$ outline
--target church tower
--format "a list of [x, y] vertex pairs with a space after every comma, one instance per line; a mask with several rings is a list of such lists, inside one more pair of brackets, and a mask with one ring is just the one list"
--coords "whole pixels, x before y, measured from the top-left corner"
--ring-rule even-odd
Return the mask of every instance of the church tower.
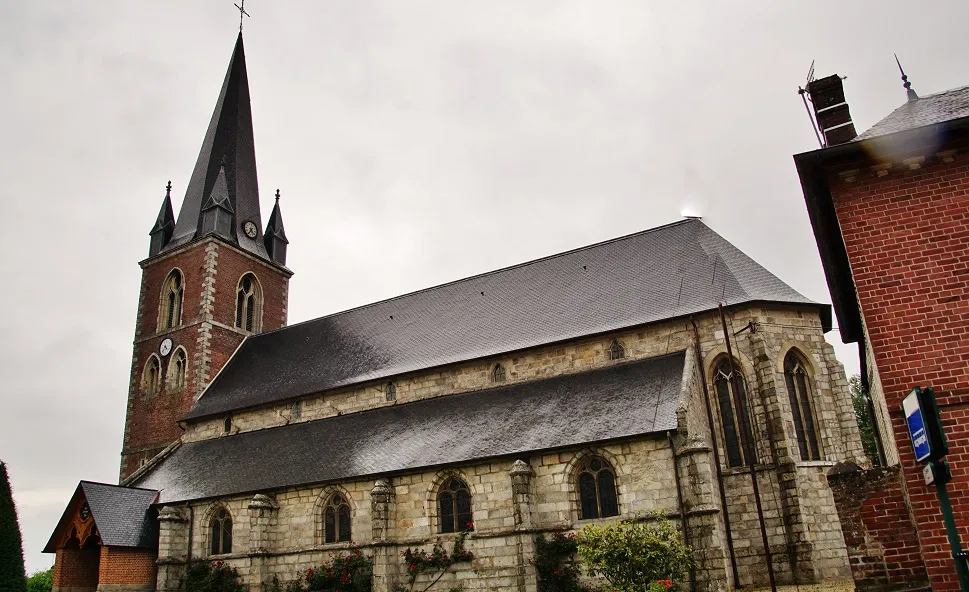
[[170, 182], [155, 223], [150, 232], [149, 257], [140, 263], [143, 271], [136, 326], [133, 357], [120, 474], [122, 481], [179, 438], [182, 432], [178, 423], [246, 336], [286, 326], [289, 277], [293, 274], [285, 265], [287, 244], [278, 198], [265, 230], [261, 224], [250, 101], [243, 41], [240, 31], [226, 75], [177, 219], [173, 215]]

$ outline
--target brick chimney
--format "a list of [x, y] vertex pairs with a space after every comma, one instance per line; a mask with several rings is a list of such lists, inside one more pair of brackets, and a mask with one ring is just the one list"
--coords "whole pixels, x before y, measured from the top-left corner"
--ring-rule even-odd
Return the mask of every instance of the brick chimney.
[[850, 115], [848, 105], [845, 100], [842, 78], [836, 74], [810, 82], [806, 87], [812, 103], [817, 123], [824, 138], [826, 146], [833, 146], [851, 141], [857, 134]]

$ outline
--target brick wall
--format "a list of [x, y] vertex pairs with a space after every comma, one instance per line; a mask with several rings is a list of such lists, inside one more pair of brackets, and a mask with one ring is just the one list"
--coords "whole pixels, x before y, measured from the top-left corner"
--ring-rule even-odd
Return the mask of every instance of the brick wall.
[[923, 485], [921, 473], [914, 460], [899, 403], [914, 385], [932, 386], [935, 390], [950, 443], [950, 462], [954, 479], [948, 488], [963, 541], [969, 536], [969, 385], [969, 259], [969, 143], [961, 140], [946, 146], [905, 146], [877, 155], [879, 159], [850, 162], [831, 171], [829, 181], [884, 396], [894, 436], [933, 589], [956, 590], [958, 585], [934, 490]]
[[53, 590], [58, 590], [62, 592], [93, 592], [98, 585], [99, 565], [100, 552], [98, 547], [83, 549], [75, 549], [67, 548], [57, 550], [53, 578]]
[[859, 591], [906, 589], [926, 587], [928, 576], [922, 561], [917, 532], [909, 510], [903, 486], [900, 466], [863, 470], [853, 465], [840, 465], [836, 471], [828, 477], [837, 507], [854, 578]]
[[125, 585], [154, 587], [156, 576], [156, 553], [152, 551], [143, 549], [112, 547], [102, 546], [101, 551], [99, 570], [99, 584], [104, 585]]

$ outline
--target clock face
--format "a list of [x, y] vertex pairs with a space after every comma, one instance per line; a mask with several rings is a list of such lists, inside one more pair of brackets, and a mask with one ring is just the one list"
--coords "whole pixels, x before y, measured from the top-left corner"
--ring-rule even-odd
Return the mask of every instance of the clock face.
[[250, 238], [255, 239], [258, 234], [258, 228], [253, 221], [246, 221], [243, 225], [243, 229], [245, 234]]
[[171, 338], [165, 338], [161, 343], [159, 347], [159, 353], [163, 356], [167, 356], [171, 351], [173, 344]]

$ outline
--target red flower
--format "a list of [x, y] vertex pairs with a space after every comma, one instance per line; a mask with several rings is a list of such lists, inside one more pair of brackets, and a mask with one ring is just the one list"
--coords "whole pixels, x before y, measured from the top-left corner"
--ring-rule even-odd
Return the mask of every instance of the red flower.
[[657, 580], [657, 583], [660, 583], [665, 585], [666, 589], [670, 589], [672, 586], [672, 580], [670, 579], [667, 579], [663, 580]]

